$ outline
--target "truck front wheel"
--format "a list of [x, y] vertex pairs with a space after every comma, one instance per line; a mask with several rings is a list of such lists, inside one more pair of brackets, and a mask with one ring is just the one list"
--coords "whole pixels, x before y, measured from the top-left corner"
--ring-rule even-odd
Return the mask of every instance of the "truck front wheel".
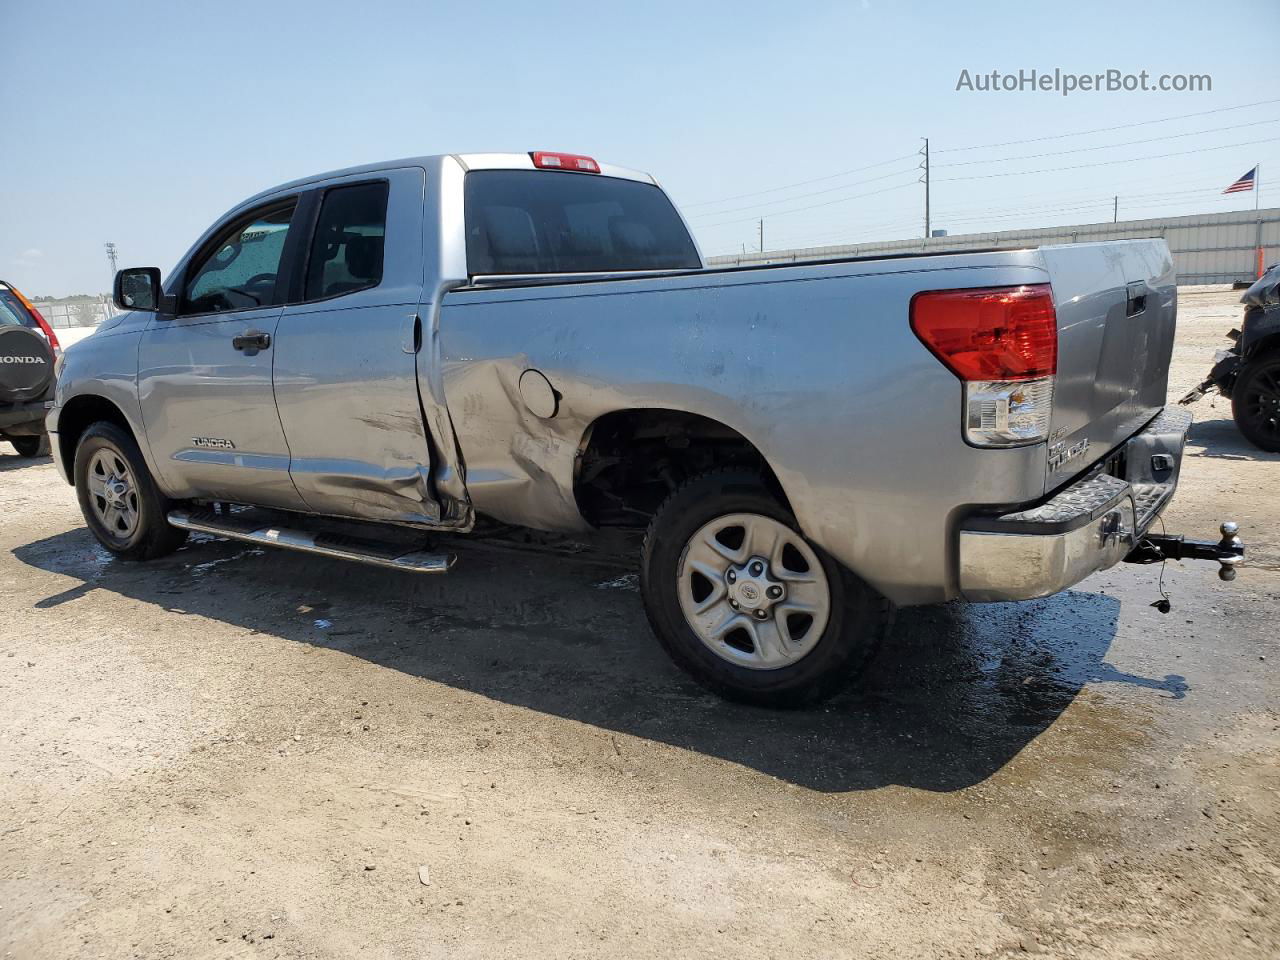
[[166, 518], [170, 504], [156, 486], [138, 447], [130, 434], [111, 422], [98, 422], [89, 427], [80, 438], [75, 452], [74, 477], [78, 499], [88, 527], [98, 541], [116, 556], [126, 560], [150, 560], [173, 552], [187, 539], [187, 531], [170, 526]]
[[648, 618], [661, 643], [673, 660], [702, 685], [725, 698], [759, 705], [785, 707], [816, 703], [841, 689], [868, 662], [889, 624], [889, 603], [803, 536], [795, 521], [754, 472], [726, 468], [695, 477], [674, 491], [656, 513], [647, 532], [642, 555], [641, 588]]

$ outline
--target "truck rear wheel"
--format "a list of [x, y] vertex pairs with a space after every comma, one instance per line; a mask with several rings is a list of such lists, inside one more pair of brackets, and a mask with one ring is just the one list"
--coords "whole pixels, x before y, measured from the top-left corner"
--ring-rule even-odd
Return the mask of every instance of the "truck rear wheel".
[[1248, 441], [1260, 449], [1271, 452], [1280, 452], [1280, 350], [1273, 350], [1249, 361], [1241, 372], [1232, 388], [1232, 409], [1238, 428]]
[[89, 427], [79, 440], [75, 454], [74, 477], [79, 503], [89, 529], [105, 548], [124, 560], [150, 560], [173, 552], [187, 539], [187, 531], [170, 526], [166, 518], [170, 503], [157, 488], [137, 445], [129, 433], [112, 423], [98, 422]]
[[869, 660], [889, 626], [890, 604], [804, 537], [794, 519], [770, 493], [758, 474], [740, 469], [725, 469], [697, 476], [675, 490], [655, 514], [647, 533], [642, 555], [641, 588], [648, 618], [661, 644], [674, 661], [702, 685], [728, 699], [765, 706], [788, 707], [818, 702], [843, 688]]

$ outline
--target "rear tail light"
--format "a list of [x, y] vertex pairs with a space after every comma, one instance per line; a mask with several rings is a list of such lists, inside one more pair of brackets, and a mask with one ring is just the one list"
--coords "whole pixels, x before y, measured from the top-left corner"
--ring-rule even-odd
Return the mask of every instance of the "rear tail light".
[[8, 288], [21, 302], [34, 319], [56, 355], [61, 352], [60, 344], [52, 328], [32, 303], [16, 288], [9, 286]]
[[598, 163], [591, 157], [580, 155], [539, 151], [532, 151], [531, 155], [534, 166], [543, 169], [548, 169], [599, 174], [600, 170]]
[[1049, 285], [1029, 285], [1020, 287], [929, 292], [916, 295], [911, 302], [911, 327], [927, 348], [964, 383], [965, 436], [972, 445], [998, 447], [1015, 446], [1044, 441], [1048, 435], [1057, 363], [1057, 320]]
[[52, 328], [38, 310], [31, 306], [30, 310], [37, 323], [47, 339], [52, 349], [57, 353], [61, 352], [60, 343]]

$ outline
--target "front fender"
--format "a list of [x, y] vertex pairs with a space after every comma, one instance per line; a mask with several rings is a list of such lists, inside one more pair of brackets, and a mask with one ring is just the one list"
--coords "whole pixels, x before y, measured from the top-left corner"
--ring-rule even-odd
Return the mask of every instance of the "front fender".
[[117, 411], [136, 440], [149, 469], [158, 482], [159, 474], [146, 438], [145, 424], [137, 395], [137, 359], [141, 329], [126, 324], [109, 331], [96, 333], [69, 347], [64, 353], [54, 394], [54, 404], [46, 418], [53, 453], [60, 472], [68, 482], [72, 482], [75, 439], [86, 426], [103, 415], [103, 402]]

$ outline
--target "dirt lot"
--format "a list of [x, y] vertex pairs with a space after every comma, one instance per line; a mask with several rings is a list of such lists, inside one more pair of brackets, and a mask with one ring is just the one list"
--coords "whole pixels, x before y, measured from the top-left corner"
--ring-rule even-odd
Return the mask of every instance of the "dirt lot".
[[[1214, 564], [1168, 565], [1172, 613], [1156, 612], [1158, 568], [1123, 566], [1041, 603], [903, 610], [892, 638], [859, 688], [812, 713], [776, 713], [728, 705], [702, 693], [667, 662], [648, 633], [630, 571], [590, 555], [571, 559], [463, 542], [451, 576], [420, 579], [203, 538], [153, 565], [121, 565], [96, 547], [50, 461], [23, 462], [0, 444], [0, 813], [0, 957], [960, 957], [1027, 953], [1067, 957], [1274, 957], [1280, 954], [1280, 541], [1280, 460], [1243, 444], [1222, 400], [1200, 402], [1179, 496], [1166, 515], [1168, 529], [1209, 536], [1222, 518], [1239, 520], [1252, 560], [1233, 585], [1219, 583]], [[1184, 291], [1172, 396], [1196, 382], [1240, 313], [1233, 294]]]

